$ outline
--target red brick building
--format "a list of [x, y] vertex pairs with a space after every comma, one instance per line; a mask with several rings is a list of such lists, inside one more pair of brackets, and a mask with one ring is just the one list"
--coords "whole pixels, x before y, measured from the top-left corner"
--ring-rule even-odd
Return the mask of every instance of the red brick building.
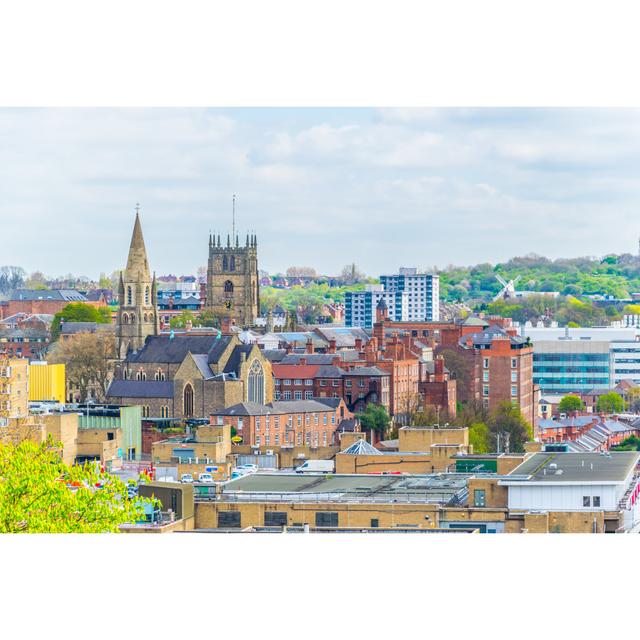
[[264, 405], [248, 402], [243, 402], [213, 413], [210, 418], [211, 424], [223, 424], [232, 426], [243, 439], [243, 444], [254, 446], [271, 446], [290, 447], [297, 446], [324, 447], [338, 444], [336, 431], [343, 420], [350, 420], [353, 416], [342, 399], [323, 401], [316, 400], [288, 401], [277, 401]]

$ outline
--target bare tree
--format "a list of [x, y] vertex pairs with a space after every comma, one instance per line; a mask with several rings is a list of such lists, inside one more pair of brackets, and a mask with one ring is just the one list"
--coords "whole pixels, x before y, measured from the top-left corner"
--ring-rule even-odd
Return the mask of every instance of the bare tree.
[[98, 333], [82, 333], [71, 336], [66, 340], [57, 342], [51, 347], [48, 360], [52, 363], [61, 363], [66, 365], [66, 369], [68, 393], [77, 392], [81, 402], [86, 401], [90, 394], [98, 401], [103, 401], [113, 376], [113, 362], [116, 356], [114, 336], [108, 334]]
[[366, 278], [365, 274], [359, 270], [356, 264], [352, 263], [343, 267], [341, 272], [340, 277], [344, 284], [354, 284], [363, 280]]

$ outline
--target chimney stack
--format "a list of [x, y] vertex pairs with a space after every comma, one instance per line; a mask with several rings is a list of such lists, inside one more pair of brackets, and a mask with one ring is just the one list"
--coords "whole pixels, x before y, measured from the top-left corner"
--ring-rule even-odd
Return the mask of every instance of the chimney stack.
[[331, 338], [329, 341], [329, 344], [328, 353], [332, 353], [330, 354], [336, 353], [336, 342], [335, 338]]
[[440, 355], [435, 358], [434, 362], [434, 366], [435, 382], [444, 382], [445, 377], [444, 372], [444, 357]]
[[313, 354], [314, 352], [313, 342], [311, 336], [307, 337], [306, 346], [306, 353], [309, 354]]

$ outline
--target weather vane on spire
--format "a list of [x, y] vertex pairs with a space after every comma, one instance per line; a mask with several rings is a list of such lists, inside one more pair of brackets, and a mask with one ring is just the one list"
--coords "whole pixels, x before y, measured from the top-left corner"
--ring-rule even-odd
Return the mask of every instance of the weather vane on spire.
[[140, 208], [140, 204], [138, 203], [136, 203], [136, 213], [138, 216]]

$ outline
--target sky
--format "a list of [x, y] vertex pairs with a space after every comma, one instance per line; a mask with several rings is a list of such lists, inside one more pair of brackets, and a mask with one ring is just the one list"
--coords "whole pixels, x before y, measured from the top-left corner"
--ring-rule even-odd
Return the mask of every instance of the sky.
[[513, 256], [536, 253], [553, 258], [637, 251], [640, 232], [640, 109], [405, 108], [294, 108], [0, 109], [0, 262], [55, 276], [70, 273], [94, 278], [124, 267], [138, 202], [150, 265], [158, 274], [187, 274], [206, 264], [209, 231], [226, 235], [231, 229], [232, 196], [236, 194], [236, 223], [242, 238], [249, 229], [258, 235], [259, 268], [275, 273], [291, 266], [310, 266], [325, 274], [337, 274], [346, 263], [354, 262], [370, 276], [396, 272], [399, 266], [437, 267], [503, 261]]

